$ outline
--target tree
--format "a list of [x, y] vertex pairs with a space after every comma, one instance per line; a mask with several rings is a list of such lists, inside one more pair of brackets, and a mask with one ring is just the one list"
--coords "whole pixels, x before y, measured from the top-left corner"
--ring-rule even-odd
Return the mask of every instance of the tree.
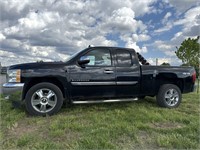
[[42, 60], [38, 60], [37, 63], [41, 63], [45, 61]]
[[168, 63], [163, 62], [161, 65], [162, 66], [170, 66], [170, 64]]
[[183, 64], [187, 64], [189, 66], [193, 66], [196, 70], [198, 76], [199, 70], [200, 52], [199, 54], [200, 44], [199, 45], [198, 41], [200, 37], [198, 36], [197, 38], [193, 39], [190, 38], [186, 39], [182, 42], [180, 48], [176, 47], [177, 49], [177, 51], [175, 52], [178, 58], [182, 60]]
[[184, 67], [185, 66], [190, 66], [187, 64], [181, 64], [180, 66]]

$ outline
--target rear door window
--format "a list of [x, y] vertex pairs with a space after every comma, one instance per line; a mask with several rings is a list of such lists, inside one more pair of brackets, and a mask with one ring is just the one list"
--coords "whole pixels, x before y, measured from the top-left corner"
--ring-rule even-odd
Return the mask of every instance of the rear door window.
[[117, 51], [116, 49], [117, 61], [117, 66], [120, 67], [128, 67], [132, 65], [132, 60], [130, 52], [128, 50], [118, 49]]

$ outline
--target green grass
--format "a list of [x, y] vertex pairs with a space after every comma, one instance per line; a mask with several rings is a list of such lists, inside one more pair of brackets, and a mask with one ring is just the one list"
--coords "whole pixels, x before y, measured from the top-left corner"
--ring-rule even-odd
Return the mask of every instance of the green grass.
[[200, 114], [199, 95], [195, 93], [192, 93], [183, 95], [183, 100], [178, 109], [169, 109], [159, 108], [156, 104], [155, 98], [147, 97], [143, 100], [134, 102], [101, 104], [74, 105], [68, 108], [64, 108], [56, 115], [49, 117], [31, 117], [27, 115], [23, 109], [13, 109], [10, 102], [6, 101], [1, 98], [1, 130], [0, 135], [1, 145], [1, 149], [137, 149], [195, 149], [199, 149], [200, 136]]

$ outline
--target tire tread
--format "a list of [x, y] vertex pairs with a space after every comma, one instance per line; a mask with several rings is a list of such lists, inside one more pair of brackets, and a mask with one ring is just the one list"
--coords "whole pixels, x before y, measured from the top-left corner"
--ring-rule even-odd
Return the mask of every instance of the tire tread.
[[[160, 107], [171, 108], [175, 108], [179, 106], [182, 100], [182, 97], [181, 92], [178, 86], [177, 86], [173, 84], [165, 84], [161, 86], [156, 97], [157, 103]], [[179, 101], [175, 106], [171, 106], [167, 105], [164, 99], [164, 95], [166, 91], [167, 90], [169, 89], [172, 88], [176, 89], [179, 95]]]

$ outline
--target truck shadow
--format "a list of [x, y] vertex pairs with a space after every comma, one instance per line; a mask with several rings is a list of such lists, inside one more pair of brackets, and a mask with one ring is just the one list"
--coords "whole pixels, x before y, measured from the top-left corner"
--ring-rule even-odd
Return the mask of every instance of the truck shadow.
[[124, 110], [130, 107], [132, 108], [137, 107], [146, 107], [147, 109], [150, 108], [158, 107], [156, 103], [155, 97], [146, 97], [146, 98], [134, 101], [126, 102], [119, 102], [101, 103], [79, 104], [72, 104], [65, 106], [64, 105], [60, 112], [64, 112], [83, 111], [87, 110], [85, 111], [91, 110], [89, 111], [95, 110], [102, 111], [119, 110]]
[[[84, 104], [77, 104], [63, 105], [62, 109], [57, 113], [59, 114], [63, 114], [64, 112], [64, 115], [73, 114], [79, 115], [92, 112], [96, 113], [101, 112], [117, 111], [124, 111], [128, 109], [131, 110], [135, 109], [133, 108], [140, 109], [149, 109], [156, 108], [158, 107], [156, 103], [155, 97], [145, 97], [144, 99], [140, 99], [135, 101], [125, 102], [118, 102], [102, 103]], [[11, 105], [9, 104], [11, 107], [11, 109], [19, 109], [16, 111], [24, 112], [26, 109], [24, 105], [21, 105], [13, 103]], [[26, 113], [27, 117], [31, 117], [27, 112]], [[5, 102], [3, 103], [10, 103], [10, 101]]]

